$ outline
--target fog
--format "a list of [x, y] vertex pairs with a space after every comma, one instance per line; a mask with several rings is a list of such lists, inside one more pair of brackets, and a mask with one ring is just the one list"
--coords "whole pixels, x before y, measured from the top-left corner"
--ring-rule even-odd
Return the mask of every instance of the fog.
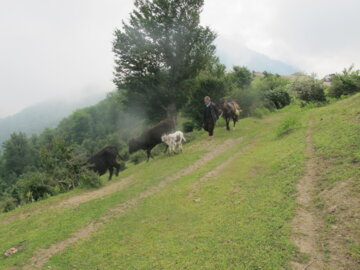
[[[114, 29], [122, 26], [122, 19], [126, 21], [133, 7], [133, 2], [124, 0], [61, 0], [16, 0], [2, 0], [0, 4], [0, 118], [13, 114], [32, 104], [57, 97], [74, 99], [97, 92], [109, 92], [115, 88], [112, 82], [113, 62], [112, 45]], [[339, 71], [353, 63], [358, 67], [360, 60], [360, 37], [358, 33], [360, 2], [356, 0], [339, 1], [279, 0], [270, 1], [230, 0], [224, 1], [206, 0], [201, 22], [209, 26], [217, 32], [217, 54], [230, 56], [251, 50], [294, 66], [309, 73], [315, 72], [322, 76], [331, 72]]]

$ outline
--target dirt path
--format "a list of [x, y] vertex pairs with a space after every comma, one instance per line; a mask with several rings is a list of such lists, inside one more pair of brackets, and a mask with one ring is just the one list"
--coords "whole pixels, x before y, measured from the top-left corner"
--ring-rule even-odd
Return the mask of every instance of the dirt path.
[[292, 239], [301, 252], [309, 256], [309, 260], [305, 263], [295, 262], [291, 263], [293, 270], [319, 270], [323, 269], [323, 264], [321, 248], [318, 241], [318, 234], [316, 230], [321, 227], [321, 222], [313, 210], [313, 202], [312, 197], [315, 187], [315, 182], [318, 172], [316, 165], [314, 145], [312, 139], [312, 130], [313, 122], [310, 118], [306, 135], [306, 153], [309, 159], [306, 164], [305, 175], [299, 181], [297, 185], [298, 196], [297, 203], [299, 204], [296, 215], [292, 222], [293, 234]]
[[216, 143], [216, 141], [209, 142], [212, 146], [212, 151], [207, 153], [201, 158], [186, 168], [179, 171], [171, 176], [166, 178], [158, 184], [147, 189], [131, 199], [111, 209], [110, 208], [110, 213], [95, 221], [91, 222], [68, 238], [60, 242], [54, 244], [47, 249], [41, 249], [36, 251], [30, 261], [30, 264], [23, 266], [23, 270], [37, 269], [41, 268], [52, 256], [62, 251], [72, 244], [80, 240], [90, 238], [93, 231], [99, 231], [106, 222], [112, 219], [123, 215], [140, 204], [142, 199], [146, 198], [156, 193], [171, 183], [186, 175], [190, 174], [220, 154], [226, 151], [244, 139], [242, 138], [235, 139], [229, 139], [223, 142]]
[[242, 148], [235, 154], [222, 163], [195, 182], [190, 186], [190, 190], [191, 190], [188, 195], [188, 199], [194, 196], [198, 191], [200, 189], [200, 185], [203, 183], [208, 181], [219, 175], [219, 172], [225, 168], [232, 162], [245, 152], [255, 143], [256, 139], [257, 138], [254, 138], [247, 144]]

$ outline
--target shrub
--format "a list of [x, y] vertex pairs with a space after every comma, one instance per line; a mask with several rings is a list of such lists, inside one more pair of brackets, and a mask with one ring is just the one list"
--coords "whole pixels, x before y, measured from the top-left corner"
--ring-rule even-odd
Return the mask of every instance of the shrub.
[[240, 117], [245, 117], [253, 115], [258, 115], [259, 111], [255, 112], [256, 109], [259, 108], [264, 107], [271, 111], [282, 108], [290, 103], [290, 97], [288, 93], [284, 90], [288, 83], [289, 83], [288, 79], [284, 78], [277, 74], [275, 74], [264, 72], [264, 74], [260, 76], [255, 77], [248, 88], [240, 89], [234, 89], [231, 95], [238, 103], [242, 110]]
[[147, 159], [145, 152], [143, 151], [140, 151], [136, 152], [130, 155], [130, 160], [134, 165], [138, 164], [143, 161]]
[[264, 107], [258, 107], [260, 108], [256, 108], [252, 114], [253, 116], [257, 118], [261, 118], [266, 115], [270, 113], [270, 110]]
[[102, 184], [100, 177], [96, 172], [89, 170], [84, 169], [83, 172], [78, 175], [80, 179], [80, 184], [86, 187], [97, 188], [103, 185]]
[[296, 96], [301, 100], [307, 103], [316, 102], [325, 102], [326, 100], [323, 83], [319, 80], [316, 79], [315, 76], [306, 76], [292, 82], [290, 86], [291, 90], [295, 92]]
[[20, 176], [20, 177], [16, 185], [17, 191], [19, 195], [21, 202], [26, 203], [35, 201], [43, 199], [55, 194], [54, 188], [56, 185], [56, 183], [52, 177], [43, 172], [28, 172]]
[[183, 109], [184, 116], [190, 119], [194, 124], [195, 128], [201, 128], [203, 120], [204, 103], [203, 100], [205, 96], [210, 96], [212, 101], [219, 107], [218, 103], [222, 97], [226, 96], [228, 90], [227, 85], [225, 80], [223, 76], [218, 77], [214, 74], [211, 74], [204, 72], [195, 79], [190, 82], [188, 87], [192, 89], [190, 95], [188, 102]]
[[275, 89], [273, 90], [268, 91], [265, 93], [265, 97], [271, 101], [272, 102], [273, 102], [276, 108], [276, 109], [280, 109], [290, 104], [291, 100], [289, 93], [284, 90], [280, 89]]
[[351, 68], [345, 69], [343, 70], [342, 74], [335, 74], [332, 79], [331, 81], [331, 85], [329, 88], [328, 94], [330, 97], [339, 98], [343, 95], [348, 95], [353, 94], [357, 92], [360, 92], [360, 70], [353, 70], [353, 66], [349, 67]]
[[0, 213], [7, 212], [8, 212], [16, 208], [16, 199], [13, 198], [9, 196], [0, 196]]
[[188, 122], [184, 122], [183, 125], [183, 131], [186, 133], [193, 132], [193, 131], [195, 127], [194, 123], [189, 121]]

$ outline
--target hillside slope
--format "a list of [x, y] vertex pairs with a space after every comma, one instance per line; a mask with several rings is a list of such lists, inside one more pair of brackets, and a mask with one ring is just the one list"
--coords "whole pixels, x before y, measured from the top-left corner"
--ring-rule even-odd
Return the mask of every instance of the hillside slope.
[[[185, 146], [184, 153], [170, 157], [163, 155], [149, 162], [134, 166], [121, 173], [119, 177], [97, 190], [77, 190], [23, 207], [9, 213], [0, 215], [0, 252], [15, 247], [18, 252], [1, 259], [0, 269], [305, 269], [357, 269], [360, 258], [359, 212], [360, 170], [360, 94], [325, 107], [312, 109], [288, 108], [263, 119], [248, 118], [240, 121], [236, 130], [229, 132], [219, 123], [214, 140], [209, 141], [203, 133]], [[303, 223], [300, 215], [311, 217]], [[310, 231], [306, 229], [308, 225], [315, 227]]]
[[81, 100], [65, 101], [67, 100], [51, 100], [28, 107], [16, 114], [0, 119], [0, 150], [1, 150], [3, 142], [9, 139], [11, 134], [15, 132], [24, 132], [29, 136], [40, 133], [46, 128], [55, 128], [61, 120], [69, 115], [78, 108], [81, 108], [95, 104], [106, 97], [103, 92], [102, 94], [93, 94]]

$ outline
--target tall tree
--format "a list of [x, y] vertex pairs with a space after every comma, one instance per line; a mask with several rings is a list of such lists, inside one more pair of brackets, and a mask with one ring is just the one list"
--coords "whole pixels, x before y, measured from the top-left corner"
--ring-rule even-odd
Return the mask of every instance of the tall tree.
[[209, 28], [200, 25], [200, 15], [205, 0], [135, 0], [135, 6], [128, 24], [123, 22], [122, 30], [116, 30], [113, 46], [113, 51], [115, 55], [115, 76], [114, 81], [119, 89], [125, 89], [125, 95], [128, 105], [137, 106], [145, 110], [148, 117], [153, 119], [162, 118], [169, 108], [181, 108], [187, 101], [187, 97], [190, 90], [186, 87], [186, 81], [195, 77], [204, 68], [214, 55], [215, 47], [212, 43], [216, 36]]
[[231, 79], [236, 86], [237, 87], [242, 89], [246, 88], [250, 86], [252, 79], [253, 81], [253, 76], [250, 70], [244, 66], [240, 67], [241, 66], [233, 66], [233, 72], [229, 74]]
[[33, 151], [25, 134], [20, 132], [19, 134], [15, 133], [11, 134], [11, 138], [4, 143], [4, 152], [3, 156], [4, 162], [4, 168], [7, 175], [12, 173], [18, 176], [24, 172], [27, 167], [34, 165], [34, 155]]

